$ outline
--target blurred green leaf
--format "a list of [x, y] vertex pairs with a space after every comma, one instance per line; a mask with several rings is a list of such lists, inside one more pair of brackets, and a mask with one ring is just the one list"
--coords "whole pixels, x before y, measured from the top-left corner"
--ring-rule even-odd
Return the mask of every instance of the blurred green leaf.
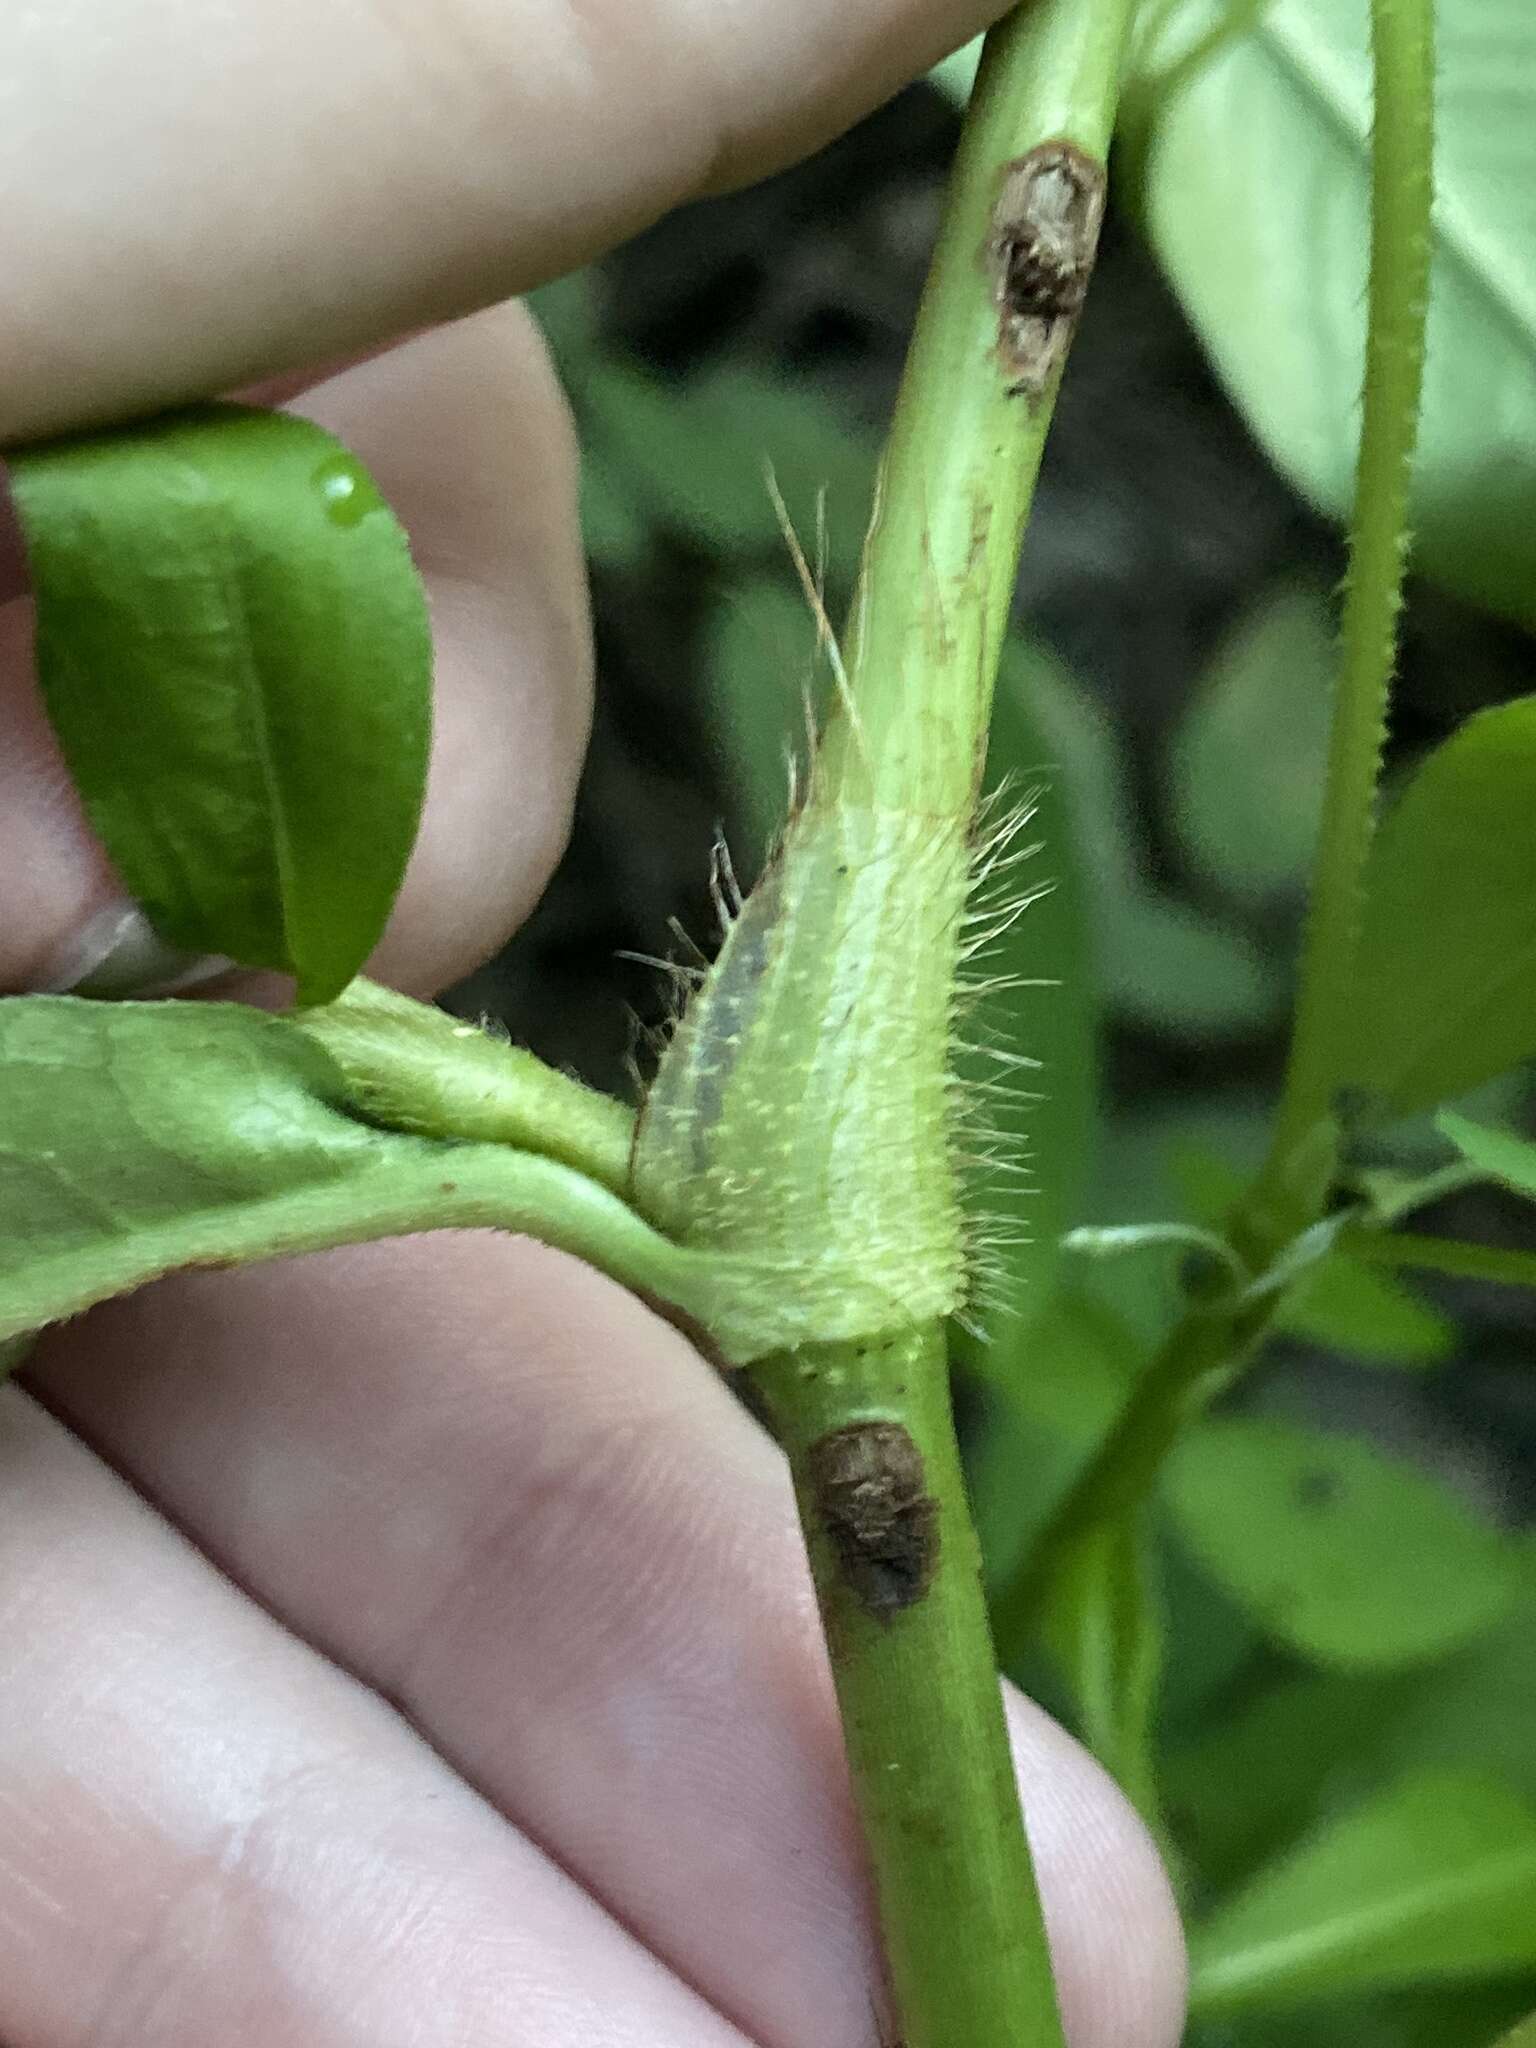
[[[1112, 1312], [1068, 1287], [1058, 1286], [1037, 1314], [1027, 1320], [995, 1317], [987, 1340], [961, 1342], [956, 1353], [967, 1369], [994, 1396], [992, 1421], [975, 1446], [971, 1467], [971, 1486], [990, 1585], [1005, 1583], [1023, 1550], [1072, 1481], [1125, 1402], [1144, 1358], [1143, 1349]], [[1005, 1663], [1023, 1646], [1001, 1645]]]
[[1155, 1735], [1164, 1652], [1164, 1626], [1151, 1549], [1141, 1515], [1132, 1513], [1090, 1531], [1076, 1544], [1055, 1573], [1042, 1625], [1046, 1646], [1067, 1684], [1075, 1709], [1077, 1732], [1152, 1828], [1161, 1833]]
[[769, 482], [770, 471], [804, 555], [814, 567], [824, 554], [829, 580], [845, 591], [852, 586], [873, 501], [879, 447], [873, 434], [812, 389], [787, 383], [751, 367], [728, 363], [702, 376], [670, 383], [630, 365], [608, 360], [591, 367], [577, 395], [578, 410], [597, 452], [658, 519], [710, 549], [782, 558], [786, 545]]
[[1228, 636], [1201, 678], [1173, 741], [1172, 774], [1177, 826], [1191, 853], [1211, 878], [1233, 893], [1254, 899], [1303, 889], [1316, 839], [1326, 765], [1335, 639], [1328, 600], [1316, 589], [1292, 588], [1264, 595]]
[[1513, 2030], [1501, 2038], [1497, 2048], [1536, 2048], [1536, 2012]]
[[1360, 1670], [1407, 1664], [1443, 1654], [1491, 1626], [1514, 1600], [1520, 1581], [1515, 1547], [1477, 1519], [1436, 1479], [1359, 1441], [1280, 1421], [1243, 1419], [1206, 1422], [1191, 1431], [1173, 1455], [1166, 1474], [1166, 1495], [1182, 1534], [1204, 1566], [1279, 1640], [1322, 1662]]
[[[1318, 506], [1343, 519], [1352, 501], [1365, 304], [1370, 78], [1367, 0], [1269, 0], [1248, 33], [1225, 41], [1180, 78], [1159, 107], [1144, 172], [1143, 207], [1153, 243], [1224, 382], [1279, 465]], [[1527, 197], [1536, 181], [1536, 13], [1526, 0], [1444, 0], [1437, 10], [1436, 218], [1427, 371], [1412, 513], [1417, 565], [1475, 601], [1529, 623], [1536, 619], [1536, 264]], [[1177, 14], [1182, 49], [1223, 13], [1218, 0], [1196, 0]]]
[[1456, 1347], [1456, 1325], [1389, 1272], [1336, 1250], [1321, 1259], [1287, 1297], [1274, 1327], [1370, 1364], [1424, 1367], [1445, 1360]]
[[930, 81], [952, 99], [963, 106], [968, 101], [975, 78], [981, 51], [981, 38], [977, 37], [953, 52], [929, 72]]
[[37, 664], [45, 705], [88, 812], [124, 882], [164, 938], [190, 951], [227, 954], [243, 965], [295, 972], [302, 1002], [329, 1001], [359, 970], [381, 935], [415, 837], [425, 786], [431, 710], [432, 650], [425, 600], [403, 533], [362, 466], [317, 426], [296, 417], [219, 404], [131, 427], [12, 451], [7, 460], [37, 601]]
[[1191, 1940], [1192, 2008], [1205, 2016], [1372, 1987], [1506, 1974], [1536, 1968], [1536, 1814], [1497, 1781], [1466, 1772], [1412, 1776], [1326, 1824], [1196, 1929]]
[[1344, 1802], [1351, 1803], [1389, 1779], [1417, 1769], [1474, 1767], [1496, 1776], [1536, 1805], [1536, 1582], [1536, 1549], [1527, 1541], [1516, 1545], [1519, 1582], [1518, 1600], [1498, 1624], [1435, 1665], [1382, 1673], [1309, 1672], [1272, 1681], [1223, 1718], [1189, 1732], [1167, 1761], [1168, 1796], [1197, 1869], [1205, 1883], [1226, 1887]]
[[1243, 934], [1200, 913], [1190, 905], [1146, 891], [1104, 906], [1102, 933], [1107, 994], [1120, 1012], [1134, 1021], [1175, 1036], [1196, 1039], [1258, 1027], [1277, 1012], [1282, 986], [1279, 975]]
[[1367, 875], [1368, 898], [1350, 1043], [1341, 1051], [1345, 1079], [1403, 1111], [1428, 1108], [1504, 1071], [1536, 1050], [1536, 834], [1530, 795], [1536, 786], [1536, 695], [1474, 715], [1419, 767], [1377, 835]]
[[633, 569], [644, 559], [650, 531], [642, 498], [622, 473], [597, 449], [586, 449], [581, 458], [579, 509], [585, 548], [592, 561], [609, 570]]
[[792, 760], [803, 774], [808, 732], [807, 705], [819, 708], [825, 697], [826, 664], [817, 658], [817, 626], [803, 593], [786, 576], [759, 576], [723, 592], [707, 622], [703, 666], [705, 710], [714, 744], [725, 765], [727, 785], [733, 798], [731, 846], [742, 882], [755, 875], [786, 820]]
[[1240, 931], [1210, 919], [1188, 905], [1154, 893], [1145, 880], [1130, 828], [1133, 810], [1119, 744], [1108, 718], [1058, 666], [1038, 670], [1030, 685], [1030, 706], [1049, 760], [1060, 769], [1074, 800], [1088, 890], [1089, 920], [1106, 1004], [1131, 1018], [1177, 1035], [1200, 1037], [1252, 1027], [1274, 1013], [1281, 995], [1280, 978]]
[[34, 1341], [32, 1334], [28, 1333], [0, 1341], [0, 1385], [22, 1365]]
[[1496, 1985], [1462, 1983], [1449, 1990], [1437, 1987], [1352, 1996], [1275, 2013], [1245, 2011], [1191, 2026], [1185, 2048], [1345, 2048], [1462, 2048], [1504, 2048], [1502, 2034], [1511, 2015], [1529, 2003], [1530, 1992], [1504, 1982]]
[[1536, 1143], [1515, 1133], [1486, 1126], [1452, 1112], [1444, 1112], [1437, 1120], [1437, 1126], [1462, 1155], [1491, 1178], [1529, 1199], [1536, 1200]]

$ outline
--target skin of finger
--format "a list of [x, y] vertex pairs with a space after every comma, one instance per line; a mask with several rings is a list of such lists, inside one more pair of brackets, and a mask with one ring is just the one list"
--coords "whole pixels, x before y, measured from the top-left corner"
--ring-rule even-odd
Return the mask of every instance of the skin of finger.
[[[568, 412], [532, 319], [515, 303], [455, 323], [353, 367], [306, 392], [293, 407], [340, 435], [370, 467], [407, 528], [431, 601], [436, 647], [435, 728], [427, 807], [404, 887], [370, 972], [413, 990], [440, 987], [491, 953], [536, 901], [564, 845], [590, 719], [590, 639], [575, 498], [577, 459]], [[123, 893], [83, 814], [42, 711], [32, 661], [32, 606], [24, 596], [0, 606], [0, 932], [0, 991], [48, 983], [84, 921]]]
[[[757, 1427], [683, 1341], [608, 1283], [537, 1245], [462, 1234], [376, 1246], [234, 1276], [181, 1278], [46, 1339], [35, 1373], [44, 1395], [279, 1616], [404, 1708], [440, 1750], [764, 2048], [869, 2048], [875, 1947], [825, 1660], [783, 1463]], [[1012, 1722], [1074, 2048], [1167, 2048], [1179, 2037], [1183, 1949], [1167, 1886], [1140, 1824], [1094, 1764], [1040, 1712], [1015, 1696]]]
[[826, 141], [1003, 10], [991, 0], [645, 0], [438, 0], [430, 8], [397, 0], [263, 0], [261, 7], [209, 7], [204, 0], [53, 0], [7, 21], [5, 121], [0, 124], [0, 363], [0, 445], [229, 388], [499, 300], [577, 265], [683, 199], [763, 175]]
[[13, 2048], [359, 2048], [748, 2048], [740, 2036], [479, 1798], [390, 1709], [262, 1614], [34, 1404], [15, 1391], [0, 1396], [0, 1968], [0, 2038]]

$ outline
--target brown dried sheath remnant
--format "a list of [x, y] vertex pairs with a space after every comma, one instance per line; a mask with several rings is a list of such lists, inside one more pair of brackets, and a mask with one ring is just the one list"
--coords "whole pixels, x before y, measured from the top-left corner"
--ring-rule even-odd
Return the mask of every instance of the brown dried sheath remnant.
[[1011, 395], [1026, 395], [1033, 404], [1043, 396], [1070, 343], [1094, 264], [1105, 199], [1105, 167], [1065, 139], [1044, 143], [1004, 167], [987, 250], [998, 310], [998, 355]]
[[816, 1513], [838, 1556], [845, 1578], [864, 1610], [885, 1622], [922, 1599], [933, 1577], [939, 1549], [938, 1505], [925, 1491], [924, 1460], [909, 1431], [894, 1422], [857, 1422], [832, 1431], [811, 1446], [807, 1463]]

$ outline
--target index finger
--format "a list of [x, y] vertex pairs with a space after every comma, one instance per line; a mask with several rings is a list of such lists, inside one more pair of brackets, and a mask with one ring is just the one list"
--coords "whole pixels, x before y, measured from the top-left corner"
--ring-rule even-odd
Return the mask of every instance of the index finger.
[[0, 444], [201, 396], [488, 304], [573, 267], [681, 201], [763, 175], [830, 138], [1003, 9], [993, 0], [619, 0], [265, 0], [257, 7], [210, 6], [206, 0], [56, 0], [8, 20], [0, 121]]

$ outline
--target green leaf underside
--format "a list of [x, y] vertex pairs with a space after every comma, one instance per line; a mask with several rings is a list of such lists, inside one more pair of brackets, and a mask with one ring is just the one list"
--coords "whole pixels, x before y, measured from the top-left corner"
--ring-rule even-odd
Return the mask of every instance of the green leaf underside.
[[1536, 1967], [1536, 1814], [1499, 1781], [1468, 1772], [1446, 1771], [1413, 1775], [1320, 1827], [1196, 1930], [1191, 1942], [1192, 2007], [1199, 2014], [1231, 2012], [1344, 1992], [1522, 1972]]
[[1515, 1133], [1486, 1126], [1451, 1112], [1445, 1112], [1437, 1120], [1439, 1129], [1471, 1163], [1515, 1192], [1536, 1201], [1536, 1143]]
[[742, 1297], [741, 1275], [727, 1258], [694, 1258], [649, 1228], [612, 1190], [560, 1160], [500, 1143], [412, 1135], [364, 1121], [342, 1069], [298, 1021], [233, 1005], [90, 1002], [66, 997], [23, 997], [0, 1002], [0, 1343], [182, 1267], [217, 1267], [384, 1236], [441, 1228], [485, 1227], [536, 1235], [593, 1262], [623, 1283], [677, 1306], [713, 1331], [727, 1360], [770, 1347], [773, 1335], [744, 1324], [732, 1304]]
[[[1147, 173], [1144, 208], [1156, 248], [1228, 387], [1282, 468], [1317, 503], [1338, 518], [1348, 512], [1353, 486], [1366, 270], [1370, 74], [1367, 0], [1269, 0], [1249, 34], [1226, 41], [1161, 106]], [[1528, 116], [1536, 79], [1536, 15], [1525, 0], [1447, 0], [1437, 11], [1437, 196], [1427, 370], [1413, 509], [1416, 559], [1423, 569], [1477, 601], [1529, 623], [1536, 618], [1536, 242], [1530, 231], [1528, 196], [1536, 177], [1536, 125]], [[1217, 15], [1216, 0], [1179, 11], [1180, 48]]]
[[320, 428], [290, 416], [216, 404], [127, 429], [15, 451], [7, 458], [36, 594], [38, 667], [46, 707], [88, 811], [128, 889], [165, 939], [190, 950], [227, 954], [244, 965], [294, 973], [302, 1002], [329, 1001], [352, 978], [380, 937], [417, 831], [429, 749], [432, 654], [425, 599], [402, 532], [364, 469]]
[[1222, 1420], [1193, 1429], [1170, 1461], [1165, 1490], [1181, 1533], [1205, 1568], [1271, 1635], [1317, 1661], [1362, 1671], [1405, 1665], [1445, 1654], [1491, 1626], [1514, 1600], [1520, 1581], [1515, 1547], [1473, 1516], [1439, 1481], [1363, 1442], [1273, 1420]]
[[1384, 823], [1372, 850], [1351, 1042], [1345, 1049], [1345, 1078], [1402, 1111], [1425, 1109], [1487, 1081], [1536, 1051], [1536, 837], [1531, 832], [1532, 792], [1536, 787], [1536, 695], [1476, 714], [1422, 763]]

